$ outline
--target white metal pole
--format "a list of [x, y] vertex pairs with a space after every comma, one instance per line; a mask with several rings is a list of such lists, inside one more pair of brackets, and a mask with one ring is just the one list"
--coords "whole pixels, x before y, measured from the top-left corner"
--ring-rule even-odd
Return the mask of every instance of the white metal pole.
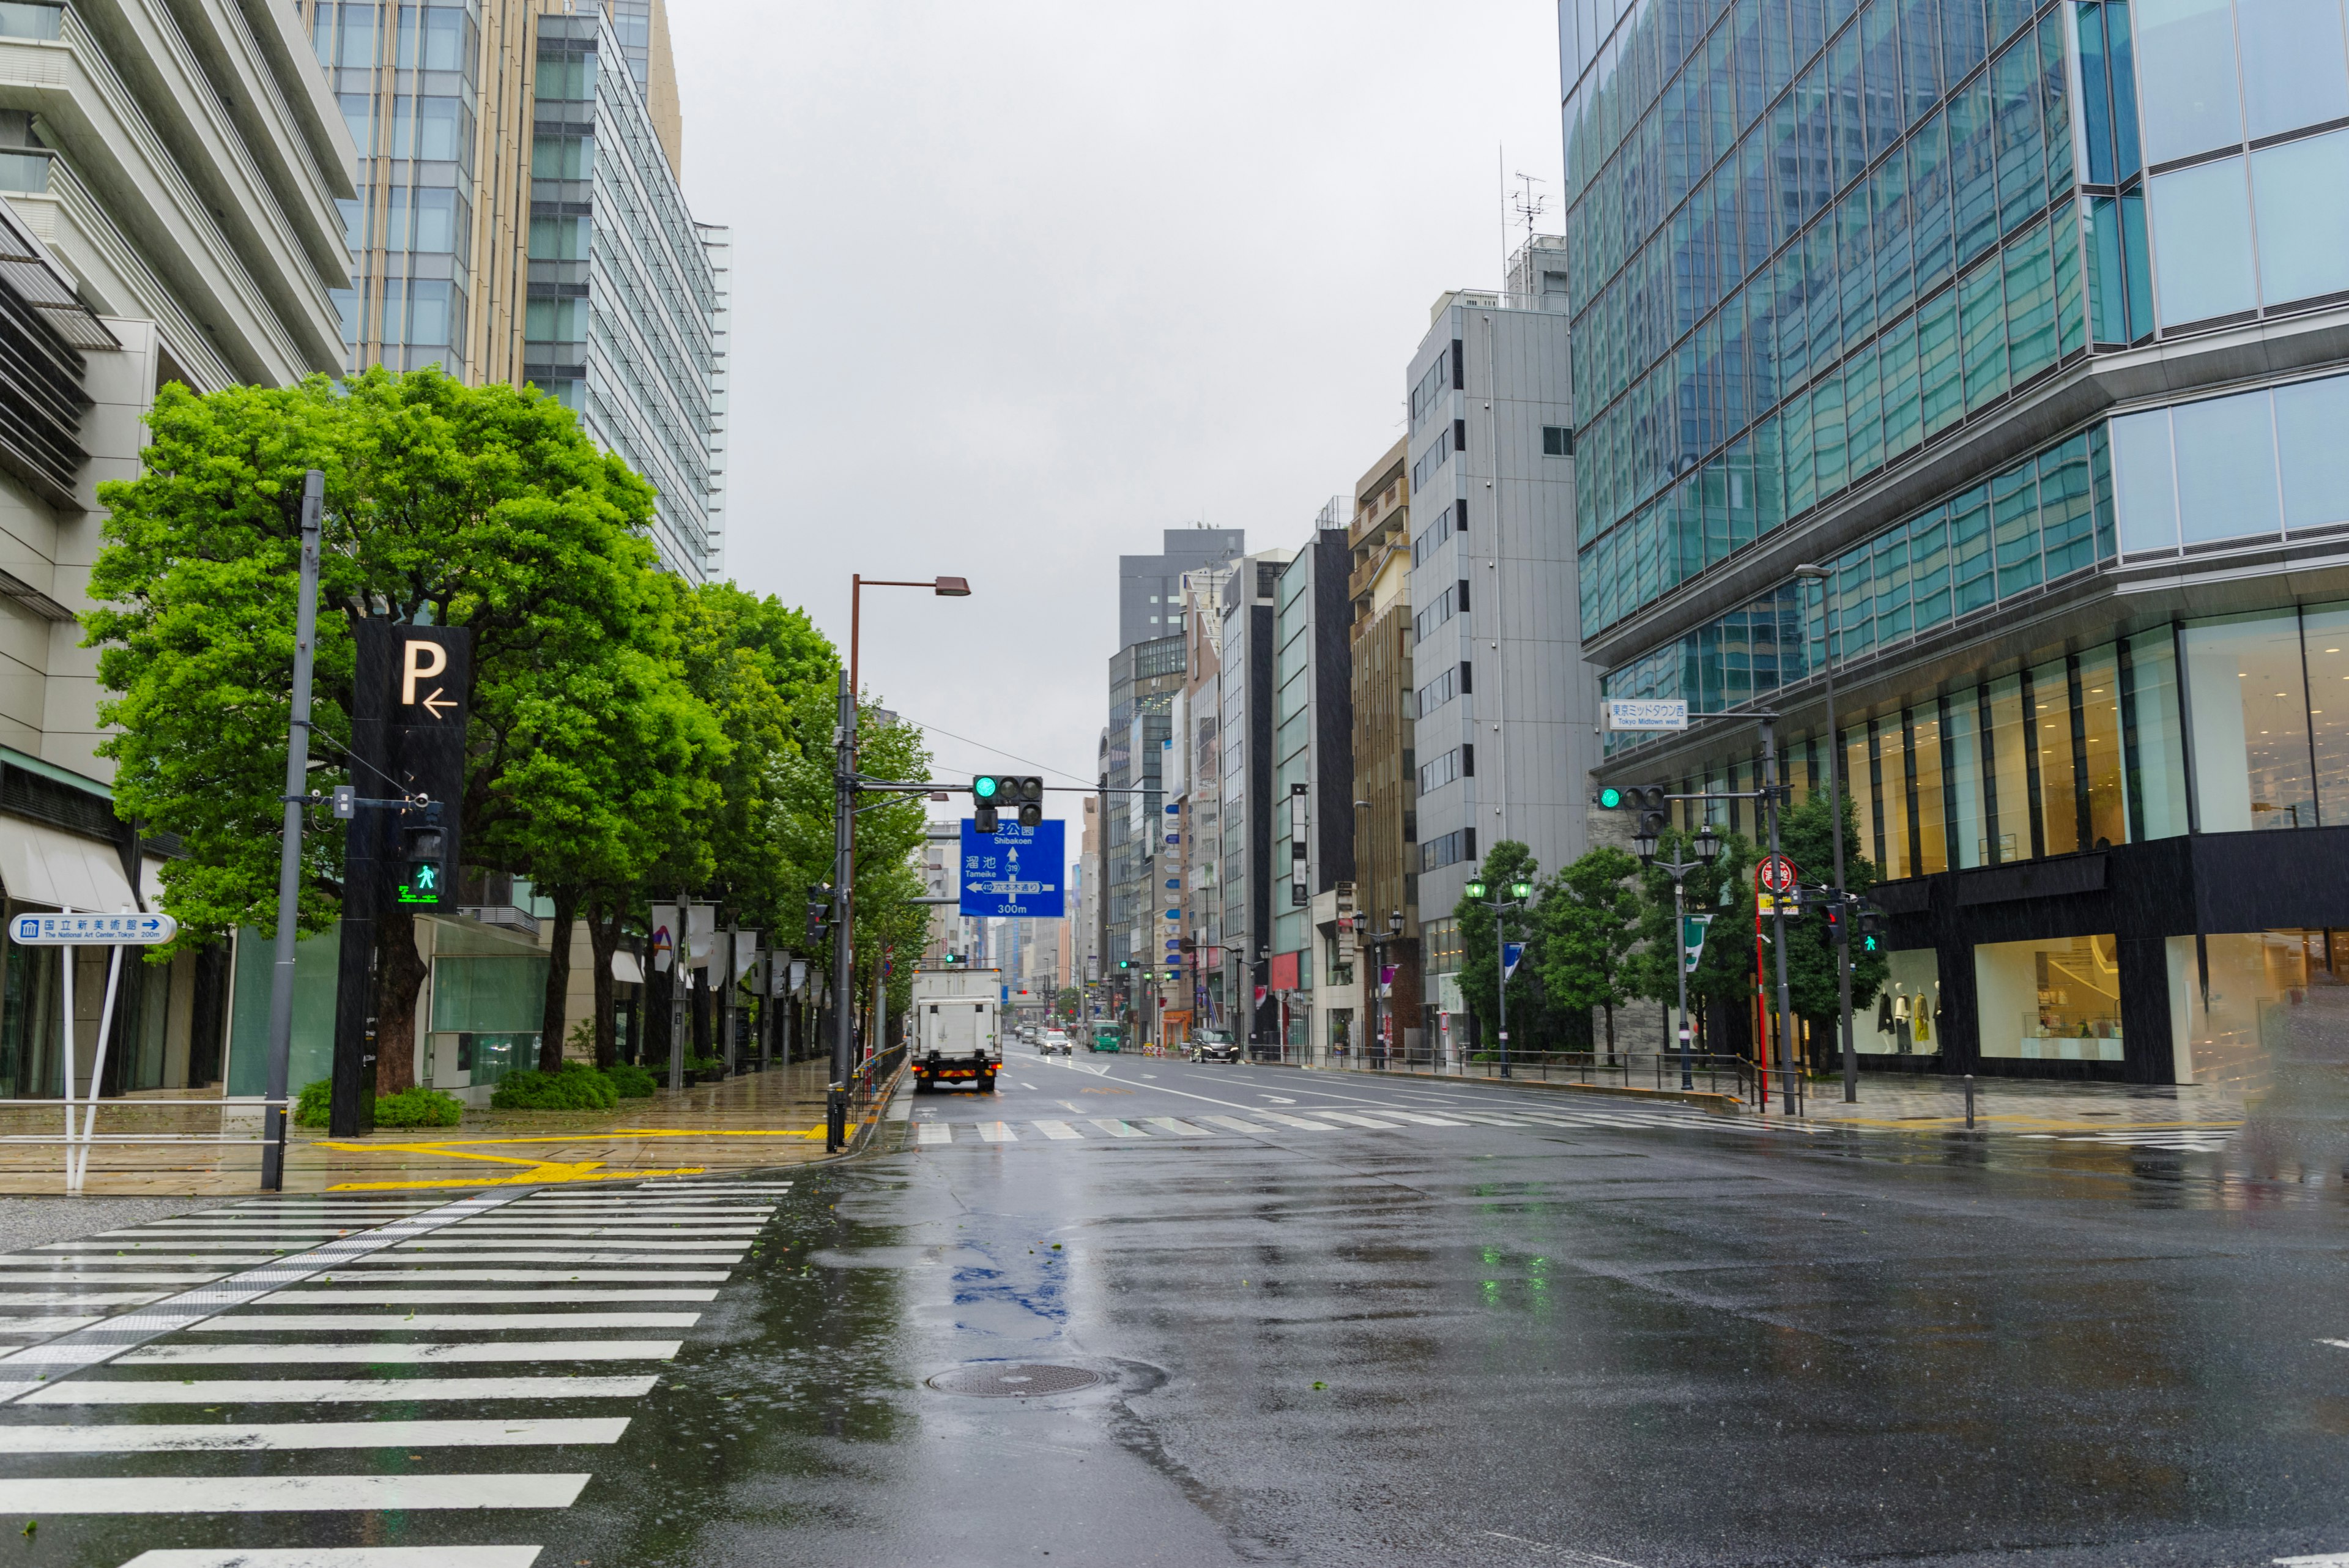
[[80, 1147], [78, 1156], [68, 1153], [75, 1163], [68, 1187], [78, 1192], [85, 1181], [93, 1136], [97, 1099], [108, 1054], [118, 992], [123, 950], [122, 944], [112, 945], [106, 989], [91, 1075], [90, 1090], [85, 1103]]
[[[74, 973], [76, 949], [68, 944], [61, 949], [61, 989], [64, 1111], [66, 1145], [64, 1175], [67, 1191], [72, 1189], [74, 1165], [73, 1143], [75, 1133], [75, 1014]], [[69, 907], [60, 911], [68, 917], [72, 912]]]

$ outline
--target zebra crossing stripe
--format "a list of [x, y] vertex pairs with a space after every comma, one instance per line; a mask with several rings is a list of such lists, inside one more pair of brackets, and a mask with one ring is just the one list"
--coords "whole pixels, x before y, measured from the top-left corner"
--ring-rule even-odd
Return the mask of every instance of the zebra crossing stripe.
[[474, 1194], [419, 1214], [395, 1220], [375, 1232], [334, 1241], [292, 1257], [264, 1261], [265, 1266], [207, 1284], [31, 1347], [0, 1354], [0, 1406], [47, 1389], [53, 1391], [57, 1379], [109, 1361], [139, 1346], [231, 1307], [241, 1306], [265, 1293], [320, 1274], [346, 1262], [364, 1259], [416, 1234], [428, 1233], [497, 1207], [519, 1195], [519, 1189]]
[[218, 1281], [225, 1277], [220, 1270], [200, 1272], [82, 1273], [78, 1272], [0, 1272], [0, 1284], [163, 1284], [186, 1288]]
[[1041, 1120], [1030, 1124], [1037, 1130], [1042, 1133], [1048, 1139], [1061, 1140], [1075, 1139], [1081, 1140], [1083, 1135], [1063, 1120]]
[[448, 1378], [413, 1377], [334, 1379], [88, 1379], [43, 1385], [15, 1401], [21, 1405], [212, 1405], [281, 1403], [467, 1402], [488, 1399], [636, 1398], [649, 1393], [658, 1381], [656, 1376], [635, 1376]]
[[142, 1553], [122, 1568], [531, 1568], [543, 1548], [536, 1545], [471, 1546], [243, 1549], [156, 1549]]
[[1349, 1112], [1315, 1108], [1311, 1114], [1323, 1119], [1367, 1128], [1394, 1131], [1399, 1124], [1390, 1121], [1384, 1121]]
[[1268, 1110], [1259, 1110], [1255, 1113], [1268, 1120], [1287, 1127], [1299, 1130], [1337, 1130], [1325, 1122], [1319, 1122], [1283, 1113]]
[[242, 1451], [449, 1447], [482, 1447], [616, 1443], [630, 1422], [626, 1417], [413, 1420], [323, 1422], [0, 1427], [0, 1454]]
[[30, 1515], [198, 1513], [202, 1514], [347, 1510], [560, 1509], [569, 1507], [590, 1478], [587, 1474], [476, 1473], [450, 1475], [243, 1476], [136, 1477], [0, 1480], [0, 1512]]
[[1204, 1130], [1173, 1117], [1161, 1116], [1143, 1118], [1144, 1124], [1172, 1135], [1181, 1137], [1202, 1137], [1212, 1136]]
[[938, 1122], [922, 1122], [916, 1128], [916, 1147], [952, 1143], [952, 1134], [950, 1125]]
[[1096, 1118], [1092, 1121], [1092, 1125], [1112, 1137], [1121, 1138], [1147, 1137], [1140, 1128], [1132, 1126], [1121, 1119], [1109, 1119]]
[[85, 1293], [57, 1291], [36, 1292], [0, 1292], [0, 1307], [37, 1307], [67, 1305], [116, 1306], [142, 1304], [160, 1299], [162, 1292], [116, 1292]]
[[48, 1334], [67, 1332], [103, 1321], [103, 1315], [53, 1316], [0, 1317], [0, 1334], [18, 1335]]
[[1406, 1122], [1436, 1127], [1455, 1127], [1468, 1125], [1457, 1119], [1422, 1113], [1381, 1107], [1379, 1114]]
[[537, 1329], [690, 1329], [702, 1314], [691, 1313], [488, 1313], [425, 1314], [412, 1312], [409, 1314], [229, 1314], [192, 1326], [190, 1333], [212, 1333], [263, 1331], [309, 1332], [524, 1330]]
[[1247, 1122], [1236, 1117], [1226, 1116], [1206, 1116], [1197, 1117], [1199, 1121], [1226, 1128], [1230, 1130], [1252, 1136], [1258, 1136], [1268, 1130], [1260, 1125]]
[[717, 1290], [626, 1289], [596, 1291], [538, 1290], [454, 1290], [381, 1291], [333, 1286], [313, 1286], [276, 1293], [256, 1299], [259, 1306], [288, 1306], [312, 1304], [362, 1305], [434, 1305], [637, 1303], [644, 1302], [709, 1302], [717, 1299]]
[[561, 1270], [417, 1268], [406, 1270], [358, 1266], [332, 1276], [320, 1275], [322, 1282], [383, 1283], [414, 1282], [503, 1283], [543, 1282], [568, 1283], [621, 1282], [631, 1283], [724, 1283], [730, 1276], [727, 1272], [715, 1271], [629, 1272]]
[[118, 1366], [236, 1366], [354, 1363], [367, 1365], [427, 1365], [512, 1361], [581, 1361], [664, 1360], [672, 1358], [682, 1345], [680, 1341], [570, 1340], [505, 1343], [360, 1344], [355, 1345], [317, 1343], [147, 1345], [119, 1356]]
[[380, 1260], [387, 1262], [563, 1263], [613, 1266], [668, 1264], [733, 1265], [743, 1262], [744, 1252], [714, 1253], [601, 1252], [572, 1252], [551, 1249], [537, 1251], [453, 1251], [401, 1252]]
[[999, 1120], [975, 1124], [981, 1141], [991, 1143], [1017, 1142], [1018, 1138], [1007, 1122]]

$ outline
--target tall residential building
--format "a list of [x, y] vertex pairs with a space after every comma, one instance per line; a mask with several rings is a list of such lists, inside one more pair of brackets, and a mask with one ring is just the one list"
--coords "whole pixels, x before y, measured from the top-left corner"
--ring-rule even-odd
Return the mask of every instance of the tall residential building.
[[[1407, 439], [1402, 439], [1359, 478], [1348, 535], [1352, 565], [1349, 579], [1353, 767], [1360, 817], [1356, 846], [1356, 914], [1362, 924], [1363, 1039], [1397, 1052], [1422, 1048], [1422, 968], [1420, 958], [1413, 621], [1409, 587], [1411, 547]], [[1382, 968], [1395, 971], [1381, 998], [1375, 992]]]
[[[241, 384], [279, 386], [342, 366], [342, 346], [330, 291], [348, 283], [351, 265], [336, 202], [351, 194], [351, 144], [289, 7], [206, 0], [121, 5], [0, 5], [0, 875], [6, 911], [151, 908], [168, 844], [144, 838], [112, 810], [113, 764], [98, 758], [96, 657], [78, 625], [104, 520], [95, 484], [139, 474], [146, 414], [164, 381], [211, 392]], [[128, 965], [119, 996], [103, 1093], [203, 1085], [224, 1076], [231, 965], [224, 947], [161, 966]], [[10, 947], [0, 953], [0, 1097], [56, 1096], [63, 1087], [63, 950]], [[87, 1092], [106, 976], [104, 949], [80, 949], [75, 961], [77, 1092]]]
[[[1859, 1027], [1862, 1051], [1961, 1073], [2261, 1085], [2287, 1042], [2344, 1038], [2337, 927], [2349, 858], [2349, 704], [2328, 694], [2349, 679], [2349, 476], [2340, 436], [2348, 412], [2349, 67], [2339, 8], [1912, 0], [1672, 17], [1643, 11], [1606, 25], [1574, 0], [1561, 7], [1577, 374], [1583, 624], [1609, 694], [1684, 697], [1696, 711], [1772, 707], [1798, 797], [1837, 773], [1893, 916], [1889, 982]], [[1606, 775], [1743, 785], [1755, 775], [1755, 725], [1723, 720], [1660, 742], [1616, 736]], [[1823, 662], [1834, 659], [1839, 704], [1829, 732]], [[1824, 566], [1824, 593], [1794, 570]]]
[[1100, 743], [1099, 777], [1105, 803], [1103, 972], [1118, 992], [1114, 1015], [1133, 1021], [1155, 1017], [1158, 995], [1144, 995], [1159, 968], [1165, 925], [1155, 863], [1164, 836], [1161, 772], [1174, 699], [1185, 684], [1181, 592], [1184, 573], [1228, 562], [1245, 547], [1240, 530], [1164, 529], [1160, 555], [1119, 556], [1120, 649], [1109, 662], [1109, 719]]
[[1438, 1032], [1459, 1044], [1457, 967], [1455, 908], [1466, 881], [1498, 841], [1526, 843], [1545, 876], [1577, 858], [1588, 846], [1588, 770], [1598, 762], [1596, 677], [1582, 657], [1576, 577], [1573, 408], [1565, 294], [1552, 283], [1567, 267], [1560, 240], [1535, 235], [1510, 262], [1511, 293], [1464, 291], [1441, 296], [1408, 372], [1412, 555], [1413, 662], [1419, 890], [1430, 954], [1423, 995], [1439, 1011]]
[[1102, 1001], [1102, 932], [1105, 909], [1100, 894], [1102, 880], [1102, 821], [1101, 796], [1092, 796], [1081, 802], [1079, 856], [1072, 878], [1075, 957], [1070, 983], [1080, 988], [1084, 997], [1082, 1019], [1089, 1023], [1094, 1017], [1097, 1005], [1106, 1013], [1106, 1002]]
[[1224, 949], [1220, 881], [1222, 846], [1220, 715], [1222, 610], [1225, 589], [1234, 576], [1231, 566], [1215, 566], [1185, 573], [1182, 596], [1187, 666], [1180, 724], [1170, 740], [1183, 753], [1183, 792], [1168, 800], [1180, 810], [1176, 820], [1182, 852], [1172, 858], [1180, 885], [1178, 934], [1184, 947], [1170, 1012], [1180, 1011], [1191, 1034], [1206, 1028], [1233, 1031], [1233, 976], [1244, 971]]
[[1222, 779], [1218, 808], [1221, 863], [1218, 874], [1224, 970], [1229, 978], [1231, 1027], [1251, 1044], [1278, 1042], [1278, 1012], [1270, 1004], [1268, 959], [1274, 910], [1272, 881], [1275, 603], [1280, 574], [1294, 552], [1273, 549], [1239, 558], [1223, 590], [1219, 659], [1217, 741]]
[[359, 157], [357, 190], [341, 202], [343, 225], [360, 274], [336, 298], [349, 364], [405, 369], [438, 363], [462, 380], [534, 383], [577, 411], [588, 434], [658, 490], [653, 536], [666, 566], [696, 582], [722, 573], [728, 232], [694, 223], [680, 189], [681, 129], [663, 7], [647, 0], [621, 0], [575, 12], [551, 0], [492, 0], [486, 6], [368, 5], [299, 0], [302, 21]]
[[1273, 641], [1270, 985], [1287, 998], [1287, 1044], [1319, 1052], [1354, 1044], [1360, 964], [1337, 965], [1337, 887], [1355, 880], [1355, 822], [1348, 585], [1351, 560], [1347, 530], [1352, 498], [1335, 495], [1318, 515], [1308, 543], [1286, 566], [1276, 587]]

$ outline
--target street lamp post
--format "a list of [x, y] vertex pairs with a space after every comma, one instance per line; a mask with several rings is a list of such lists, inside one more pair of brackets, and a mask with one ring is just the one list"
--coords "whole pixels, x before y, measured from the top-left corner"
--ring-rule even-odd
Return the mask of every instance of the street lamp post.
[[1675, 959], [1679, 1008], [1679, 1038], [1682, 1090], [1692, 1090], [1692, 1032], [1688, 1016], [1686, 921], [1683, 897], [1683, 879], [1690, 872], [1713, 864], [1718, 857], [1722, 842], [1707, 823], [1695, 837], [1696, 861], [1659, 861], [1652, 858], [1656, 840], [1642, 834], [1634, 841], [1641, 845], [1642, 860], [1671, 877], [1674, 893], [1674, 930], [1680, 951]]
[[[1392, 950], [1400, 942], [1405, 923], [1402, 911], [1398, 909], [1390, 912], [1387, 936], [1374, 962], [1371, 978], [1374, 989], [1392, 985], [1384, 978], [1388, 967], [1383, 962], [1383, 954]], [[1400, 1041], [1401, 1030], [1395, 1023], [1391, 990], [1379, 994], [1376, 999], [1383, 1004], [1379, 1011], [1385, 1026], [1385, 1035], [1381, 1037], [1382, 1055], [1392, 1058], [1392, 1044]]]
[[1514, 881], [1509, 888], [1512, 898], [1486, 900], [1487, 885], [1480, 878], [1469, 880], [1463, 889], [1468, 899], [1495, 910], [1495, 923], [1498, 1030], [1500, 1077], [1512, 1077], [1509, 1064], [1506, 1002], [1506, 986], [1508, 976], [1505, 921], [1506, 911], [1528, 907], [1533, 891], [1532, 883], [1523, 880]]
[[[845, 1145], [849, 1087], [854, 1070], [853, 886], [854, 800], [858, 781], [856, 737], [860, 700], [861, 595], [864, 586], [928, 588], [937, 597], [968, 597], [971, 591], [966, 578], [941, 576], [927, 581], [869, 579], [852, 575], [852, 622], [848, 669], [840, 687], [835, 746], [835, 921], [833, 983], [835, 1011], [831, 1080], [827, 1096], [827, 1151], [836, 1151]], [[875, 1026], [882, 1026], [876, 1009]]]
[[[1846, 877], [1839, 784], [1839, 737], [1837, 728], [1833, 673], [1835, 640], [1834, 608], [1826, 586], [1827, 568], [1806, 564], [1794, 568], [1795, 578], [1818, 581], [1826, 636], [1823, 648], [1834, 884], [1838, 909], [1847, 908]], [[1857, 1072], [1847, 940], [1836, 946], [1841, 1032], [1844, 1101], [1856, 1104]]]

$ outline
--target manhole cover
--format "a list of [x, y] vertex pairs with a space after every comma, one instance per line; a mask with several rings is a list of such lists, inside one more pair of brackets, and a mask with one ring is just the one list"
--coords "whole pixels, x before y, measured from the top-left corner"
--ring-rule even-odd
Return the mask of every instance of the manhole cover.
[[927, 1378], [928, 1386], [942, 1392], [977, 1397], [1019, 1397], [1057, 1394], [1091, 1386], [1104, 1381], [1099, 1374], [1079, 1367], [1040, 1364], [982, 1364], [956, 1368]]

